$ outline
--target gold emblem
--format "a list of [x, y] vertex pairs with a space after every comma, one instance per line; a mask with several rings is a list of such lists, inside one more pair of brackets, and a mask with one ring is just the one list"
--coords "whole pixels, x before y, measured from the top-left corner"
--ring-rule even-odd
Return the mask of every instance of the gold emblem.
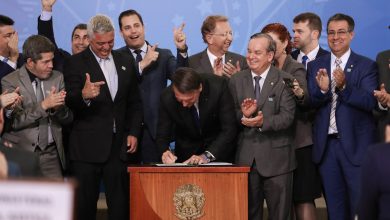
[[200, 187], [194, 184], [186, 184], [179, 187], [174, 194], [173, 200], [176, 210], [175, 214], [179, 219], [184, 220], [194, 220], [198, 219], [204, 215], [203, 209], [205, 201], [204, 193]]

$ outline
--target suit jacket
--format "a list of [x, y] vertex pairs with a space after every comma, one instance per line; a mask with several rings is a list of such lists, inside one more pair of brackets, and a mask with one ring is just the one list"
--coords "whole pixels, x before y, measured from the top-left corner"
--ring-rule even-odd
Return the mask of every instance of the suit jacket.
[[53, 69], [59, 71], [63, 73], [63, 69], [65, 60], [66, 59], [70, 57], [70, 54], [66, 51], [58, 47], [55, 40], [53, 26], [52, 19], [45, 21], [41, 20], [39, 15], [38, 20], [38, 34], [46, 37], [55, 45], [56, 49], [54, 53], [53, 65]]
[[[6, 63], [2, 61], [0, 61], [0, 80], [5, 76], [14, 71], [15, 71], [15, 69]], [[24, 63], [23, 59], [22, 54], [19, 54], [19, 57], [17, 61], [17, 69], [21, 67], [23, 64]]]
[[[390, 69], [389, 65], [390, 61], [390, 50], [386, 50], [381, 52], [377, 54], [376, 61], [378, 66], [379, 80], [379, 84], [380, 86], [383, 82], [385, 85], [386, 91], [390, 92]], [[378, 136], [380, 141], [384, 141], [384, 129], [386, 125], [386, 124], [390, 122], [390, 114], [388, 110], [380, 110], [378, 105], [378, 107], [374, 112], [374, 116], [375, 116], [378, 123]]]
[[[323, 55], [329, 54], [329, 51], [325, 50], [324, 49], [320, 47], [318, 52], [316, 56], [316, 58], [317, 58]], [[291, 57], [295, 60], [297, 60], [298, 55], [300, 54], [300, 50], [298, 49], [296, 50], [295, 50], [291, 53]]]
[[[243, 165], [252, 166], [254, 159], [256, 162], [256, 168], [261, 175], [267, 177], [283, 174], [291, 171], [296, 168], [295, 155], [295, 150], [292, 144], [293, 139], [292, 128], [296, 106], [294, 96], [290, 88], [287, 88], [283, 82], [283, 77], [292, 77], [291, 75], [281, 71], [276, 68], [271, 66], [260, 93], [260, 101], [258, 104], [258, 110], [263, 112], [264, 117], [261, 131], [257, 128], [246, 127], [241, 125], [242, 129], [239, 135], [238, 146], [236, 157], [236, 162]], [[230, 80], [230, 89], [234, 100], [237, 120], [240, 121], [242, 117], [241, 106], [242, 101], [246, 98], [255, 98], [252, 75], [250, 70], [244, 70], [232, 76]]]
[[295, 132], [293, 145], [296, 149], [312, 145], [312, 123], [309, 112], [308, 113], [309, 97], [307, 88], [306, 71], [305, 66], [295, 60], [289, 55], [288, 55], [283, 65], [282, 70], [290, 74], [297, 80], [304, 92], [304, 96], [303, 100], [296, 100], [297, 105], [296, 108], [294, 124]]
[[[377, 79], [377, 68], [375, 63], [371, 60], [352, 52], [350, 56], [344, 70], [346, 78], [346, 85], [345, 89], [341, 91], [337, 90], [338, 96], [336, 110], [336, 122], [341, 144], [350, 162], [355, 165], [360, 165], [362, 159], [366, 152], [367, 147], [375, 141], [376, 134], [375, 123], [372, 113], [372, 111], [378, 103], [373, 95], [373, 90], [377, 88], [378, 84]], [[321, 68], [326, 68], [330, 80], [331, 58], [331, 54], [327, 54], [316, 59], [308, 63], [308, 86], [310, 95], [311, 105], [317, 110], [313, 130], [313, 140], [314, 144], [313, 153], [313, 162], [320, 163], [323, 157], [325, 151], [328, 135], [332, 98], [332, 94], [330, 90], [326, 93], [322, 93], [316, 82], [317, 71]]]
[[[4, 77], [1, 82], [3, 91], [7, 90], [12, 91], [18, 87], [20, 88], [20, 95], [23, 96], [22, 103], [15, 108], [12, 113], [10, 118], [11, 130], [4, 133], [4, 138], [12, 143], [19, 148], [30, 151], [34, 151], [35, 146], [38, 142], [39, 129], [37, 129], [39, 125], [39, 120], [43, 117], [49, 118], [51, 130], [63, 168], [65, 168], [65, 157], [62, 136], [62, 125], [70, 123], [73, 118], [72, 114], [68, 107], [64, 106], [60, 107], [58, 110], [52, 111], [53, 110], [46, 111], [42, 108], [41, 104], [36, 102], [36, 96], [29, 76], [26, 67], [22, 66], [21, 68]], [[46, 94], [54, 86], [57, 92], [65, 89], [63, 75], [57, 71], [53, 71], [49, 78], [42, 81]]]
[[16, 165], [19, 173], [18, 173], [20, 177], [41, 177], [42, 175], [40, 168], [39, 158], [35, 153], [27, 151], [20, 149], [16, 146], [12, 148], [6, 147], [2, 144], [0, 144], [0, 151], [4, 154], [8, 164], [9, 163]]
[[[143, 105], [144, 115], [144, 124], [150, 132], [151, 136], [155, 139], [156, 135], [158, 115], [158, 108], [161, 94], [163, 89], [167, 87], [167, 79], [170, 79], [172, 74], [176, 71], [176, 60], [169, 49], [156, 48], [156, 50], [159, 54], [158, 59], [145, 69], [142, 71], [142, 75], [139, 81], [139, 86]], [[136, 65], [134, 58], [129, 48], [125, 46], [117, 50], [120, 52], [123, 52], [131, 57], [133, 63]], [[135, 67], [138, 69], [138, 66]]]
[[369, 147], [369, 148], [362, 165], [361, 184], [358, 214], [360, 220], [369, 220], [376, 219], [381, 220], [390, 219], [390, 168], [389, 170], [390, 162], [388, 159], [390, 156], [390, 143], [382, 143]]
[[[207, 53], [207, 49], [205, 49], [205, 50], [201, 52], [186, 58], [182, 57], [179, 52], [177, 53], [178, 65], [192, 68], [199, 73], [214, 73], [213, 69], [212, 64], [211, 64]], [[243, 56], [232, 52], [227, 51], [225, 55], [225, 62], [227, 62], [230, 60], [233, 65], [236, 65], [236, 62], [239, 61], [241, 70], [248, 69], [248, 66], [246, 60], [247, 59]]]
[[190, 108], [183, 107], [176, 99], [171, 86], [165, 89], [161, 96], [157, 134], [157, 145], [162, 153], [169, 149], [169, 143], [175, 140], [175, 153], [178, 158], [178, 162], [185, 161], [194, 154], [198, 155], [208, 151], [212, 153], [218, 161], [225, 161], [230, 159], [235, 147], [235, 139], [237, 130], [232, 97], [228, 89], [227, 82], [222, 78], [209, 74], [202, 74], [202, 91], [200, 95], [198, 103], [200, 122], [200, 129], [198, 129], [191, 113]]
[[[125, 161], [127, 148], [125, 140], [128, 135], [139, 136], [142, 118], [142, 106], [134, 66], [129, 56], [113, 51], [111, 52], [114, 60], [118, 76], [118, 90], [113, 101], [110, 92], [104, 75], [91, 49], [87, 49], [82, 52], [72, 56], [66, 60], [64, 68], [65, 81], [67, 93], [66, 102], [74, 114], [74, 121], [70, 136], [69, 144], [70, 148], [69, 150], [70, 160], [76, 160], [86, 162], [103, 162], [107, 160], [112, 147], [114, 124], [115, 122], [116, 133], [115, 138], [122, 143], [120, 157]], [[90, 100], [89, 106], [82, 98], [82, 90], [84, 86], [86, 78], [85, 73], [90, 73], [91, 82], [104, 81], [106, 82], [100, 89], [100, 94], [95, 98]]]

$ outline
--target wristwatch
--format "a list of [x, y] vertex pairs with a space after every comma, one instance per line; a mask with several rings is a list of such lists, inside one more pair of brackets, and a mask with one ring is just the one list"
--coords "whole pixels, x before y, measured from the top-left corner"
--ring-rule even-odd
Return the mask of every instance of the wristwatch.
[[208, 162], [212, 162], [213, 161], [217, 159], [208, 151], [205, 151], [201, 156]]

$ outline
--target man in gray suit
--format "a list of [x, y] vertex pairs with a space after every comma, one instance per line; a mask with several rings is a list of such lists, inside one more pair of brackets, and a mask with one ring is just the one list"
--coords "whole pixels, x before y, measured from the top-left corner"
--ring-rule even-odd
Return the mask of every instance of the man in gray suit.
[[203, 41], [207, 44], [207, 49], [188, 58], [187, 51], [187, 47], [185, 39], [185, 35], [183, 31], [184, 25], [179, 28], [174, 30], [174, 39], [176, 46], [178, 49], [177, 59], [180, 66], [184, 66], [192, 68], [199, 73], [213, 73], [220, 76], [230, 77], [235, 73], [248, 67], [244, 57], [238, 54], [228, 51], [229, 48], [233, 40], [233, 32], [228, 21], [227, 17], [219, 15], [213, 15], [206, 17], [201, 28]]
[[1, 82], [3, 91], [14, 91], [19, 87], [19, 93], [23, 97], [21, 103], [6, 112], [7, 117], [11, 123], [10, 130], [4, 134], [4, 138], [16, 147], [34, 152], [39, 155], [41, 168], [43, 175], [47, 177], [62, 177], [62, 169], [65, 165], [64, 151], [62, 141], [61, 124], [69, 123], [72, 119], [72, 114], [65, 105], [65, 96], [63, 75], [59, 72], [53, 70], [53, 61], [55, 46], [45, 37], [37, 35], [33, 35], [26, 40], [23, 46], [23, 55], [26, 60], [25, 64], [19, 69], [4, 77]]
[[247, 62], [250, 69], [242, 71], [232, 76], [230, 80], [230, 88], [235, 104], [236, 116], [241, 123], [242, 129], [239, 138], [236, 159], [237, 164], [251, 166], [249, 177], [249, 219], [262, 219], [263, 213], [263, 200], [266, 200], [269, 212], [270, 219], [277, 219], [284, 220], [288, 218], [292, 202], [292, 189], [293, 171], [296, 167], [294, 151], [292, 144], [293, 134], [291, 128], [293, 123], [295, 110], [295, 101], [292, 91], [283, 83], [283, 78], [292, 76], [287, 73], [280, 71], [272, 65], [276, 48], [275, 43], [269, 35], [257, 33], [252, 36], [248, 45]]

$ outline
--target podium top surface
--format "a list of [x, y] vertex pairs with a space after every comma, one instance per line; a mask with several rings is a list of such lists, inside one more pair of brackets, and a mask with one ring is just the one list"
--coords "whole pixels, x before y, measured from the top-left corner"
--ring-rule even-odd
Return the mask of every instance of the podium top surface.
[[139, 172], [144, 173], [184, 173], [182, 172], [189, 173], [247, 173], [251, 170], [249, 166], [240, 166], [236, 165], [226, 166], [176, 166], [172, 167], [164, 166], [166, 167], [161, 167], [154, 165], [129, 165], [128, 168], [128, 172], [131, 173], [135, 173]]

